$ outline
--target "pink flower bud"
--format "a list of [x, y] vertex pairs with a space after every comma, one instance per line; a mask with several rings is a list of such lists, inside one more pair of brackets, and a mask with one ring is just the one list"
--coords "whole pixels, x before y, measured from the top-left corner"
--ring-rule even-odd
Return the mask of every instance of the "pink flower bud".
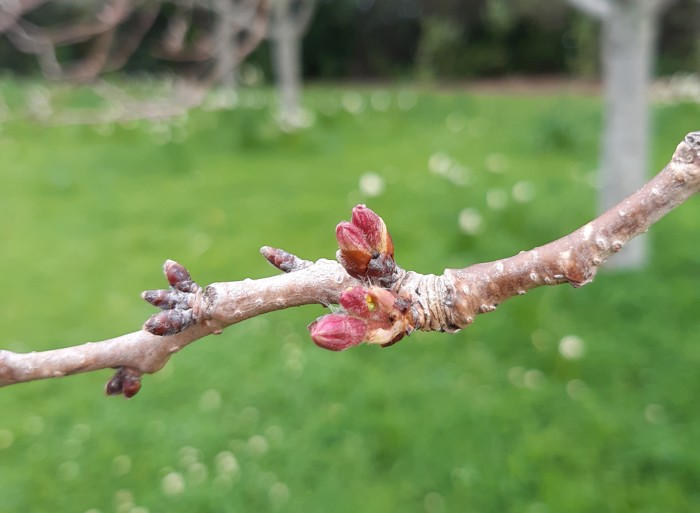
[[367, 244], [373, 249], [380, 253], [388, 255], [393, 258], [394, 250], [393, 242], [385, 224], [382, 218], [373, 211], [364, 205], [360, 204], [353, 208], [352, 215], [352, 224], [360, 228], [365, 237]]
[[342, 292], [339, 299], [339, 303], [348, 313], [361, 317], [368, 317], [371, 310], [374, 310], [375, 306], [372, 297], [367, 289], [363, 287], [358, 286], [352, 287]]
[[336, 228], [336, 235], [339, 245], [339, 250], [337, 256], [339, 261], [350, 275], [359, 278], [365, 277], [381, 279], [391, 277], [395, 269], [395, 264], [393, 259], [394, 249], [393, 242], [382, 218], [364, 205], [358, 205], [353, 209], [351, 222], [341, 222]]
[[372, 249], [365, 240], [364, 235], [358, 227], [348, 222], [340, 222], [336, 228], [336, 235], [339, 245], [339, 249], [337, 256], [339, 261], [351, 276], [358, 277], [366, 275], [368, 265], [372, 256]]
[[335, 351], [341, 351], [359, 344], [364, 340], [367, 328], [364, 321], [347, 315], [333, 313], [319, 318], [308, 326], [313, 341], [319, 346], [323, 348]]
[[397, 294], [392, 291], [379, 287], [370, 287], [368, 291], [370, 295], [370, 301], [380, 310], [388, 313], [396, 310], [396, 303], [399, 298]]

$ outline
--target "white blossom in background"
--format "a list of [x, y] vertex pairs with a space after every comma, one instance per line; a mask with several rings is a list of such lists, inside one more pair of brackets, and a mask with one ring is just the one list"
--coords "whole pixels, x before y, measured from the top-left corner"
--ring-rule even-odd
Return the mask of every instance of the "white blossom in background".
[[644, 412], [644, 416], [646, 420], [650, 423], [657, 424], [664, 422], [666, 419], [666, 410], [662, 405], [658, 404], [650, 404], [646, 406]]
[[385, 181], [381, 176], [373, 172], [364, 172], [359, 179], [359, 188], [362, 194], [367, 197], [376, 197], [382, 195], [385, 189]]
[[221, 395], [219, 391], [215, 389], [208, 389], [202, 394], [200, 398], [199, 405], [200, 410], [204, 412], [217, 410], [221, 407], [222, 403], [222, 399]]
[[397, 98], [397, 104], [400, 109], [406, 111], [413, 109], [416, 105], [418, 101], [418, 97], [416, 93], [412, 91], [407, 90], [403, 90], [398, 93]]
[[208, 468], [203, 463], [197, 462], [190, 465], [187, 469], [187, 476], [188, 482], [194, 485], [200, 485], [204, 483], [207, 479], [208, 475]]
[[269, 446], [267, 439], [262, 435], [254, 435], [249, 438], [247, 443], [247, 447], [253, 455], [258, 457], [262, 456], [267, 453]]
[[161, 482], [161, 489], [164, 494], [168, 496], [174, 496], [181, 495], [185, 490], [185, 480], [182, 474], [178, 472], [170, 472], [164, 476]]
[[492, 210], [501, 210], [505, 209], [508, 203], [508, 195], [505, 190], [497, 188], [489, 189], [486, 194], [486, 202], [488, 207]]
[[458, 218], [459, 227], [461, 231], [469, 235], [474, 235], [480, 232], [483, 222], [481, 214], [475, 208], [465, 208], [460, 211]]
[[460, 186], [464, 186], [469, 182], [470, 176], [470, 170], [461, 164], [444, 152], [436, 152], [430, 155], [428, 162], [428, 168], [431, 173], [442, 177], [454, 184]]
[[464, 186], [469, 182], [470, 174], [470, 170], [466, 167], [456, 163], [454, 163], [449, 169], [447, 175], [448, 180], [454, 184], [460, 186]]
[[239, 74], [239, 78], [242, 84], [246, 86], [253, 87], [262, 85], [265, 79], [264, 74], [260, 67], [250, 63], [244, 62], [240, 67]]
[[221, 475], [232, 476], [236, 475], [241, 471], [237, 460], [234, 454], [230, 451], [221, 451], [215, 458], [215, 464], [217, 473]]
[[370, 104], [373, 109], [378, 112], [386, 112], [389, 108], [391, 104], [391, 97], [388, 92], [382, 91], [377, 91], [372, 94], [370, 98]]
[[188, 446], [184, 446], [179, 449], [178, 454], [178, 461], [180, 466], [185, 468], [194, 463], [200, 461], [200, 451], [196, 448]]
[[446, 125], [449, 131], [453, 133], [457, 133], [462, 131], [467, 125], [467, 120], [464, 115], [458, 112], [452, 112], [447, 116], [446, 121]]
[[33, 435], [38, 435], [42, 433], [44, 429], [45, 425], [43, 418], [39, 416], [35, 415], [30, 415], [26, 420], [24, 426], [26, 433]]
[[134, 505], [134, 499], [133, 494], [130, 490], [120, 489], [115, 492], [114, 497], [114, 501], [115, 509], [117, 513], [123, 513], [130, 512]]
[[545, 376], [540, 370], [536, 369], [531, 369], [526, 371], [523, 376], [523, 382], [526, 387], [532, 389], [538, 389], [542, 387], [545, 381]]
[[575, 335], [569, 335], [561, 338], [559, 345], [559, 352], [565, 359], [572, 360], [580, 359], [584, 355], [585, 349], [584, 341], [579, 337]]
[[533, 200], [535, 196], [535, 187], [531, 182], [527, 181], [518, 181], [512, 188], [511, 194], [514, 200], [519, 203], [525, 203], [529, 202]]
[[201, 109], [208, 112], [218, 110], [223, 110], [234, 109], [239, 103], [239, 95], [234, 89], [228, 88], [220, 88], [211, 91], [206, 97], [202, 105]]
[[432, 154], [429, 158], [428, 165], [429, 170], [434, 174], [445, 176], [449, 171], [449, 170], [452, 165], [452, 160], [449, 155], [443, 152], [437, 152]]
[[497, 153], [493, 153], [488, 155], [485, 159], [485, 166], [488, 171], [498, 174], [503, 173], [509, 169], [510, 163], [509, 159], [505, 155]]
[[362, 113], [365, 109], [365, 100], [359, 93], [355, 92], [348, 92], [342, 95], [341, 102], [343, 109], [352, 114], [358, 114]]
[[512, 367], [508, 369], [507, 376], [509, 381], [515, 386], [521, 388], [525, 386], [524, 380], [525, 370], [523, 367], [515, 366], [517, 367]]
[[584, 398], [587, 391], [587, 386], [582, 380], [578, 379], [574, 379], [569, 381], [566, 385], [566, 389], [567, 393], [571, 399], [576, 400], [580, 400]]
[[290, 496], [290, 492], [288, 487], [285, 483], [281, 482], [276, 482], [270, 487], [269, 492], [269, 497], [270, 501], [275, 508], [283, 507], [288, 501]]
[[114, 475], [118, 477], [128, 474], [131, 470], [132, 466], [132, 462], [131, 458], [127, 455], [122, 454], [115, 457], [112, 461], [112, 471]]
[[425, 509], [427, 513], [443, 513], [445, 510], [445, 502], [444, 497], [440, 494], [436, 492], [430, 492], [424, 496], [424, 501], [423, 499]]
[[14, 436], [13, 432], [8, 429], [2, 429], [0, 432], [0, 449], [8, 448], [13, 445], [14, 440]]
[[66, 461], [60, 464], [58, 468], [57, 474], [62, 480], [69, 481], [74, 479], [79, 476], [80, 470], [80, 466], [77, 462], [73, 461]]

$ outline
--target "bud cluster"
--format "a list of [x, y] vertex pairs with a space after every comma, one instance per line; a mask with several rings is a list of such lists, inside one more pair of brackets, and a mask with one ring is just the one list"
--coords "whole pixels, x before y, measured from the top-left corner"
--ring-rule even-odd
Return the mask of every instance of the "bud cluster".
[[364, 205], [358, 205], [353, 208], [351, 222], [340, 222], [336, 228], [336, 235], [339, 245], [337, 258], [351, 277], [368, 279], [373, 283], [386, 284], [390, 283], [396, 269], [394, 258], [394, 247], [392, 239], [382, 218]]
[[143, 299], [164, 311], [150, 317], [144, 325], [144, 329], [153, 334], [161, 336], [173, 335], [183, 331], [197, 322], [193, 308], [197, 295], [201, 291], [201, 287], [191, 279], [190, 274], [184, 266], [172, 260], [167, 260], [164, 265], [163, 271], [170, 285], [170, 290], [150, 290], [142, 293]]
[[339, 301], [343, 311], [322, 316], [308, 326], [313, 342], [319, 346], [329, 350], [340, 351], [364, 342], [386, 346], [394, 344], [412, 331], [412, 315], [409, 302], [401, 298], [392, 291], [376, 286], [365, 287], [357, 286], [346, 289], [341, 295]]
[[141, 388], [141, 373], [137, 370], [121, 366], [123, 367], [118, 367], [114, 375], [106, 385], [105, 388], [106, 395], [124, 395], [125, 398], [130, 398], [137, 394]]

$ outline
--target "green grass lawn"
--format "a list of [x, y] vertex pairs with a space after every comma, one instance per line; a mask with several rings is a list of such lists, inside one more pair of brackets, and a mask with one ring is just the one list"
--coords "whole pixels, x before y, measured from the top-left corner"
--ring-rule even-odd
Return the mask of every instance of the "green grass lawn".
[[[340, 354], [321, 350], [310, 341], [305, 326], [324, 311], [310, 306], [252, 319], [186, 348], [160, 373], [145, 377], [142, 392], [130, 401], [102, 396], [110, 371], [0, 388], [0, 513], [289, 512], [423, 512], [432, 513], [687, 512], [700, 510], [700, 378], [700, 322], [696, 311], [700, 273], [697, 239], [700, 204], [694, 199], [651, 228], [653, 260], [643, 273], [602, 273], [587, 288], [542, 288], [513, 300], [456, 335], [418, 333], [388, 349], [362, 346]], [[334, 224], [348, 218], [353, 204], [364, 202], [384, 217], [395, 241], [397, 262], [403, 267], [427, 273], [508, 256], [566, 234], [593, 218], [601, 112], [599, 99], [579, 96], [525, 97], [385, 89], [309, 88], [306, 99], [311, 127], [294, 134], [280, 132], [272, 120], [270, 92], [244, 91], [237, 109], [215, 112], [197, 111], [167, 124], [44, 127], [17, 119], [31, 88], [15, 82], [0, 86], [8, 108], [0, 130], [0, 266], [3, 271], [2, 348], [20, 351], [41, 350], [106, 338], [135, 330], [155, 310], [138, 298], [141, 290], [164, 287], [161, 264], [168, 257], [184, 263], [200, 283], [263, 277], [277, 272], [257, 254], [261, 245], [279, 246], [310, 260], [335, 255]], [[700, 105], [656, 107], [652, 169], [660, 170], [686, 132], [699, 129]]]

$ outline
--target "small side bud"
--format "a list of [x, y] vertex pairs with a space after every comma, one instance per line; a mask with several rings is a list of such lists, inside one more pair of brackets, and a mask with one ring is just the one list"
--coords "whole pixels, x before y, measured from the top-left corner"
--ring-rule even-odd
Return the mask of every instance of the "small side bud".
[[108, 395], [117, 395], [121, 394], [123, 386], [123, 374], [121, 371], [122, 367], [120, 367], [111, 379], [107, 383], [105, 387], [105, 393]]
[[174, 287], [181, 282], [188, 282], [192, 280], [190, 274], [184, 266], [173, 260], [166, 260], [166, 261], [163, 267], [163, 271], [170, 285]]
[[140, 391], [141, 387], [141, 376], [129, 374], [125, 376], [123, 384], [123, 394], [127, 399], [132, 397]]
[[263, 246], [260, 251], [261, 253], [272, 265], [286, 273], [304, 269], [312, 265], [313, 262], [301, 259], [295, 255], [281, 249], [275, 248], [268, 246]]
[[130, 398], [137, 394], [141, 388], [141, 378], [142, 374], [138, 370], [126, 367], [118, 367], [114, 375], [105, 386], [105, 391], [107, 395], [123, 395], [127, 398]]
[[155, 306], [164, 310], [169, 309], [178, 308], [182, 309], [188, 307], [188, 299], [186, 295], [177, 293], [170, 290], [150, 290], [142, 292], [142, 298], [146, 301]]
[[366, 325], [363, 320], [355, 318], [342, 314], [329, 314], [319, 318], [308, 326], [313, 341], [320, 347], [334, 351], [341, 351], [353, 346], [360, 344], [364, 339], [366, 334]]
[[155, 335], [162, 336], [174, 335], [181, 332], [195, 324], [194, 316], [192, 310], [171, 309], [153, 315], [143, 324], [143, 329]]

